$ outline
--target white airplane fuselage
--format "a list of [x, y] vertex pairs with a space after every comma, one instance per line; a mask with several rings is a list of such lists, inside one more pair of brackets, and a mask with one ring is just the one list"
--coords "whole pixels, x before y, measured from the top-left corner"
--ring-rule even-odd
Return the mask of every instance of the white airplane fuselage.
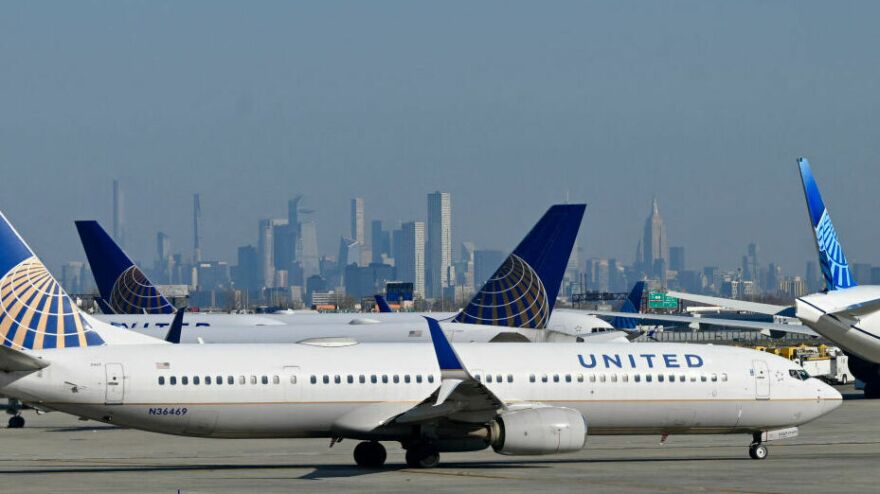
[[[33, 351], [50, 365], [34, 373], [0, 373], [0, 393], [45, 408], [127, 427], [169, 434], [231, 438], [346, 437], [400, 440], [409, 430], [386, 422], [428, 398], [440, 386], [441, 374], [431, 344], [361, 344], [330, 348], [303, 345], [153, 345], [107, 346]], [[509, 407], [528, 403], [571, 408], [583, 414], [592, 434], [751, 432], [797, 426], [830, 412], [841, 403], [841, 394], [823, 382], [796, 374], [800, 368], [784, 358], [745, 349], [679, 344], [611, 344], [595, 345], [551, 343], [539, 345], [497, 343], [456, 345], [456, 351], [469, 370]]]
[[865, 285], [804, 296], [797, 299], [797, 317], [816, 332], [824, 336], [845, 350], [873, 363], [880, 363], [880, 312], [876, 311], [856, 316], [848, 317], [840, 312], [849, 307], [880, 299], [880, 285]]

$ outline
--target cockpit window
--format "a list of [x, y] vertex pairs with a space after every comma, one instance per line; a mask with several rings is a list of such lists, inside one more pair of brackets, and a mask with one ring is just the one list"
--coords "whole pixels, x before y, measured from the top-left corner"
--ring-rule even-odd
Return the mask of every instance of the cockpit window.
[[796, 379], [804, 381], [810, 378], [809, 374], [805, 370], [801, 369], [790, 369], [789, 372], [790, 376]]

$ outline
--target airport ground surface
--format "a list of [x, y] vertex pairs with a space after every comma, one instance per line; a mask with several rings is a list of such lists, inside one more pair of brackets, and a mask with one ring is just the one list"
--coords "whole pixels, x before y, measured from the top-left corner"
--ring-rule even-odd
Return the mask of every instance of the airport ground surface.
[[176, 493], [295, 492], [501, 492], [508, 494], [519, 492], [721, 492], [788, 493], [877, 492], [880, 481], [880, 400], [865, 400], [850, 387], [840, 387], [847, 400], [834, 413], [802, 428], [800, 438], [770, 444], [770, 456], [762, 462], [748, 458], [746, 436], [674, 436], [662, 447], [657, 436], [590, 437], [585, 451], [572, 455], [545, 457], [505, 457], [488, 452], [443, 454], [441, 467], [431, 470], [406, 469], [401, 449], [389, 446], [389, 462], [383, 471], [364, 471], [353, 466], [351, 452], [356, 442], [347, 440], [329, 450], [327, 440], [212, 440], [163, 436], [79, 421], [56, 412], [39, 416], [26, 410], [26, 429], [0, 429], [0, 492]]

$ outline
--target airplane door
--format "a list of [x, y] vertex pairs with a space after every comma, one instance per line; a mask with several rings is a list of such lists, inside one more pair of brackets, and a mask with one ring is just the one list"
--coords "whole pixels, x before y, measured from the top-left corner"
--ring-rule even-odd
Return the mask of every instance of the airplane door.
[[770, 379], [768, 366], [765, 360], [753, 360], [753, 372], [754, 372], [756, 388], [755, 387], [756, 399], [769, 399], [770, 395]]
[[125, 389], [124, 376], [124, 370], [122, 364], [118, 363], [107, 363], [105, 366], [105, 386], [106, 390], [105, 399], [105, 404], [123, 404]]

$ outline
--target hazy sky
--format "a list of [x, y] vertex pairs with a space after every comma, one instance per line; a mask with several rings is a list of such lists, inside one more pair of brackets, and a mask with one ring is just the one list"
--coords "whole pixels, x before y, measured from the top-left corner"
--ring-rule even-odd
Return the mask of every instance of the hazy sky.
[[568, 198], [589, 203], [580, 239], [584, 256], [616, 257], [631, 263], [652, 195], [657, 195], [672, 245], [686, 245], [688, 267], [718, 264], [736, 267], [750, 240], [760, 242], [762, 263], [773, 261], [798, 274], [814, 253], [794, 159], [809, 156], [850, 260], [880, 263], [877, 245], [880, 217], [874, 211], [880, 174], [880, 35], [878, 2], [698, 2], [311, 2], [7, 2], [0, 15], [0, 207], [50, 265], [83, 257], [72, 221], [96, 218], [110, 228], [112, 178], [118, 178], [125, 188], [128, 249], [136, 258], [153, 262], [157, 229], [171, 234], [175, 250], [191, 251], [191, 193], [201, 192], [205, 257], [234, 260], [236, 246], [255, 242], [259, 218], [285, 215], [287, 198], [303, 192], [306, 206], [315, 208], [322, 248], [334, 254], [339, 235], [348, 231], [349, 197], [365, 196], [367, 218], [394, 221], [424, 218], [427, 192], [439, 189], [453, 193], [454, 242], [472, 240], [482, 247], [510, 249], [550, 204]]

